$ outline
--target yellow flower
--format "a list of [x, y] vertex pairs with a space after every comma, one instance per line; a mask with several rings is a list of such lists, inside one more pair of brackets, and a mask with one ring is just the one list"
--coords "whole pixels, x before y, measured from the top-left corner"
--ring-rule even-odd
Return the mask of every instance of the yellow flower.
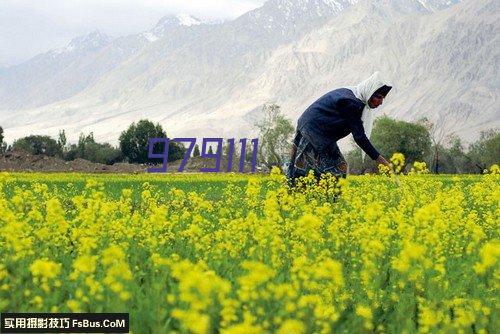
[[372, 311], [369, 307], [362, 305], [358, 305], [355, 310], [356, 314], [364, 319], [364, 323], [363, 321], [364, 326], [367, 330], [371, 330], [373, 327], [372, 321], [373, 317]]
[[82, 312], [81, 311], [81, 305], [79, 301], [73, 299], [69, 299], [66, 304], [71, 311], [71, 312], [76, 313]]
[[96, 267], [97, 256], [92, 256], [84, 255], [79, 257], [74, 261], [73, 266], [75, 272], [79, 272], [87, 274], [91, 274], [95, 271]]
[[247, 323], [244, 323], [240, 324], [234, 325], [228, 328], [221, 331], [221, 334], [259, 334], [263, 333], [263, 329], [260, 326]]
[[59, 273], [61, 269], [61, 265], [49, 260], [43, 259], [38, 259], [40, 260], [35, 260], [30, 266], [30, 270], [33, 276], [47, 278], [52, 278], [56, 277]]
[[125, 254], [123, 250], [120, 246], [114, 245], [112, 245], [103, 251], [102, 256], [102, 260], [101, 260], [104, 265], [108, 265], [111, 264], [116, 261], [121, 261], [125, 259]]
[[132, 194], [132, 190], [130, 189], [123, 189], [122, 192], [122, 196], [125, 198], [131, 198]]
[[496, 265], [500, 256], [500, 242], [493, 241], [488, 243], [487, 243], [481, 248], [480, 253], [481, 261], [474, 265], [474, 270], [479, 274], [483, 274], [490, 268]]
[[278, 331], [278, 334], [287, 334], [291, 333], [298, 334], [306, 333], [306, 328], [304, 324], [300, 321], [290, 319], [283, 322]]
[[[326, 174], [317, 182], [312, 172], [293, 190], [278, 170], [271, 175], [204, 175], [200, 174], [144, 175], [111, 175], [51, 174], [0, 173], [0, 309], [20, 308], [56, 312], [81, 312], [93, 309], [126, 308], [160, 302], [154, 315], [173, 320], [165, 323], [164, 332], [201, 333], [327, 333], [344, 328], [341, 317], [354, 308], [354, 321], [347, 325], [352, 332], [386, 332], [396, 328], [402, 332], [415, 330], [412, 323], [399, 322], [387, 313], [405, 315], [407, 305], [417, 305], [418, 332], [469, 332], [473, 326], [478, 334], [494, 327], [495, 299], [499, 284], [498, 200], [500, 196], [499, 175], [400, 175], [398, 188], [386, 177], [376, 175], [350, 176], [345, 180]], [[423, 174], [427, 166], [416, 161], [411, 174]], [[395, 154], [393, 161], [395, 169], [404, 166], [404, 157]], [[471, 283], [474, 287], [473, 295], [455, 293]], [[157, 324], [153, 318], [144, 319], [144, 326], [154, 329]], [[139, 311], [132, 307], [131, 317]], [[18, 301], [8, 296], [21, 296]]]
[[394, 173], [399, 174], [401, 173], [405, 165], [405, 158], [403, 154], [401, 153], [394, 153], [390, 159], [391, 162], [393, 166], [393, 169]]
[[371, 309], [369, 307], [362, 305], [358, 305], [356, 308], [356, 314], [367, 320], [372, 320], [373, 317]]

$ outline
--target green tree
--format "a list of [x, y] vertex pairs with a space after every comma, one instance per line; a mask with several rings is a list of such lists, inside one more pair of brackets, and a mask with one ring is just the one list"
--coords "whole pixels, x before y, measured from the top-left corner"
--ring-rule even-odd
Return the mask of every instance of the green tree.
[[[144, 119], [136, 123], [132, 123], [127, 130], [121, 133], [119, 138], [120, 148], [125, 157], [127, 157], [130, 162], [137, 163], [147, 163], [161, 161], [157, 159], [148, 159], [149, 138], [164, 138], [168, 136], [166, 134], [159, 123], [155, 124], [148, 120]], [[182, 159], [185, 153], [186, 149], [183, 145], [171, 141], [169, 145], [169, 150], [168, 161], [173, 161]], [[161, 145], [157, 145], [152, 152], [161, 153], [164, 149]]]
[[117, 162], [123, 161], [124, 157], [121, 151], [108, 143], [97, 143], [94, 138], [92, 131], [89, 135], [80, 134], [79, 139], [77, 144], [72, 144], [64, 155], [65, 160], [73, 160], [77, 158], [85, 159], [93, 162], [111, 165]]
[[200, 152], [198, 144], [195, 144], [195, 146], [193, 152], [193, 157], [198, 157], [200, 156]]
[[[253, 151], [254, 147], [251, 142], [247, 142], [246, 145], [245, 154], [245, 158], [243, 159], [247, 162], [251, 162], [253, 157]], [[238, 155], [239, 157], [241, 156], [241, 152], [240, 151]]]
[[84, 159], [85, 159], [86, 153], [86, 146], [92, 144], [90, 143], [95, 143], [93, 132], [90, 132], [90, 134], [86, 136], [82, 133], [79, 135], [79, 139], [76, 147], [77, 153], [77, 157]]
[[438, 173], [454, 174], [457, 173], [469, 173], [474, 172], [474, 167], [466, 153], [459, 137], [455, 135], [451, 135], [447, 141], [446, 146], [436, 142], [432, 147], [428, 156], [425, 160], [428, 164], [429, 170]]
[[208, 154], [214, 154], [211, 144], [209, 147]]
[[62, 151], [64, 151], [67, 143], [67, 139], [66, 136], [64, 128], [63, 130], [59, 131], [57, 144], [61, 147]]
[[6, 143], [4, 143], [4, 136], [3, 129], [0, 125], [0, 153], [4, 153], [6, 150]]
[[289, 154], [291, 147], [291, 136], [293, 135], [294, 129], [291, 120], [285, 117], [280, 108], [277, 104], [271, 103], [273, 104], [265, 104], [262, 109], [263, 119], [255, 123], [255, 126], [260, 130], [259, 139], [258, 156], [260, 161], [261, 161], [269, 167], [274, 166], [282, 166], [284, 162], [284, 158]]
[[[407, 164], [416, 161], [425, 161], [429, 158], [432, 144], [428, 128], [422, 124], [394, 120], [386, 116], [376, 119], [375, 121], [371, 139], [373, 144], [379, 151], [383, 155], [389, 158], [396, 152], [404, 153]], [[370, 159], [362, 159], [362, 150], [357, 146], [356, 148], [347, 153], [345, 157], [349, 167], [349, 172], [353, 174], [361, 174], [367, 172], [377, 172], [378, 168], [376, 163]]]
[[375, 121], [371, 139], [375, 147], [386, 157], [391, 157], [393, 153], [398, 152], [404, 154], [407, 163], [412, 163], [415, 161], [423, 161], [428, 155], [432, 146], [429, 130], [422, 124], [408, 122], [395, 120], [383, 115]]
[[41, 154], [49, 156], [61, 156], [62, 152], [61, 148], [55, 140], [48, 136], [35, 135], [31, 135], [17, 140], [13, 143], [12, 148], [14, 150], [22, 150], [34, 155], [38, 155]]
[[[447, 129], [461, 126], [461, 120], [459, 117], [455, 117], [452, 112], [448, 111], [449, 112], [441, 112], [434, 116], [432, 121], [425, 117], [420, 119], [417, 123], [427, 128], [429, 132], [432, 143], [431, 154], [428, 159], [428, 165], [430, 169], [436, 173], [443, 172], [447, 172], [450, 168], [454, 169], [451, 165], [458, 164], [462, 156], [460, 154], [457, 160], [450, 156], [460, 150], [453, 134], [447, 134]], [[465, 166], [461, 166], [460, 168], [470, 168], [470, 164], [466, 164]], [[445, 167], [441, 168], [440, 163], [448, 164]], [[449, 140], [445, 141], [448, 136]]]
[[85, 148], [85, 153], [84, 158], [90, 161], [95, 162], [111, 165], [117, 162], [123, 161], [123, 154], [119, 149], [114, 147], [108, 143], [98, 143], [94, 142], [92, 143], [88, 143]]
[[496, 129], [492, 129], [490, 130], [481, 132], [479, 140], [470, 145], [468, 155], [472, 164], [475, 166], [477, 171], [480, 172], [494, 164], [500, 164], [500, 132]]
[[[223, 140], [222, 145], [222, 156], [224, 157], [228, 157], [229, 153], [230, 146], [228, 142]], [[233, 154], [234, 156], [234, 152], [233, 150]]]
[[174, 161], [178, 160], [183, 159], [187, 150], [187, 149], [183, 144], [174, 142], [171, 141], [169, 144], [169, 148], [168, 161]]

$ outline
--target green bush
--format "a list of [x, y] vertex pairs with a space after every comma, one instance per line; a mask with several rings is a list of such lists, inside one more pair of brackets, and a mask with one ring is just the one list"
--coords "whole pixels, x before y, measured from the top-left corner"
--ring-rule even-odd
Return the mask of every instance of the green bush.
[[6, 144], [4, 141], [4, 138], [3, 129], [4, 128], [0, 127], [0, 154], [3, 154], [6, 150], [7, 145]]
[[480, 136], [479, 140], [469, 146], [469, 150], [468, 155], [470, 157], [470, 161], [474, 164], [478, 172], [481, 172], [489, 167], [494, 164], [500, 164], [500, 132], [495, 129], [490, 130], [482, 132]]
[[43, 154], [49, 156], [62, 156], [62, 150], [60, 145], [53, 139], [48, 136], [32, 135], [14, 141], [12, 148], [14, 150], [22, 150], [34, 155]]
[[[384, 116], [375, 120], [371, 138], [372, 143], [382, 155], [389, 159], [393, 153], [399, 152], [405, 155], [406, 163], [410, 164], [416, 161], [424, 161], [430, 154], [432, 142], [428, 129], [424, 126], [420, 124], [396, 120]], [[346, 154], [346, 159], [348, 163], [350, 172], [356, 174], [362, 173], [366, 171], [377, 171], [376, 163], [366, 156], [363, 162], [362, 157], [362, 153], [360, 148], [356, 148]]]
[[[167, 136], [159, 123], [155, 124], [148, 120], [140, 120], [137, 124], [132, 123], [126, 131], [122, 132], [119, 138], [121, 152], [131, 163], [147, 163], [160, 162], [160, 159], [148, 159], [149, 140], [151, 138], [166, 138]], [[171, 141], [169, 147], [168, 162], [183, 159], [186, 149], [182, 144]], [[155, 145], [153, 152], [156, 153], [160, 153], [165, 149], [159, 145]]]
[[[259, 136], [258, 157], [259, 161], [269, 167], [276, 166], [282, 166], [288, 156], [289, 156], [291, 147], [291, 138], [294, 133], [294, 127], [290, 119], [286, 118], [279, 105], [273, 103], [269, 104], [266, 103], [262, 109], [263, 118], [255, 123], [255, 127], [259, 129]], [[247, 155], [249, 152], [247, 149]]]
[[436, 173], [452, 174], [471, 173], [476, 172], [474, 164], [472, 163], [461, 142], [460, 137], [452, 136], [446, 146], [439, 144], [433, 145], [430, 153], [426, 160], [430, 171]]
[[407, 163], [412, 163], [415, 161], [423, 161], [428, 155], [430, 151], [432, 143], [429, 131], [424, 125], [415, 123], [396, 120], [383, 116], [375, 121], [371, 139], [374, 145], [386, 158], [390, 158], [394, 152], [398, 152], [404, 154]]
[[92, 162], [106, 164], [110, 165], [124, 160], [124, 157], [121, 151], [108, 143], [98, 143], [94, 140], [92, 132], [87, 136], [81, 134], [79, 138], [78, 144], [72, 144], [64, 156], [66, 160], [73, 160], [77, 158], [80, 158], [88, 160]]

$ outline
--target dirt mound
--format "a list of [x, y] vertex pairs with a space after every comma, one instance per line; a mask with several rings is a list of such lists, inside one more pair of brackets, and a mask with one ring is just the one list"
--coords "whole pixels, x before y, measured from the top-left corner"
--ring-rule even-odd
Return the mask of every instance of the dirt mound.
[[[112, 165], [107, 165], [99, 163], [95, 163], [84, 159], [78, 158], [72, 161], [66, 161], [60, 158], [41, 155], [32, 155], [23, 151], [13, 151], [0, 156], [0, 171], [21, 171], [44, 172], [75, 172], [98, 173], [147, 173], [149, 168], [160, 168], [162, 165], [131, 164], [129, 163], [116, 163]], [[215, 167], [214, 159], [205, 159], [198, 157], [193, 157], [188, 160], [183, 172], [200, 172], [200, 168], [211, 168]], [[177, 173], [182, 160], [172, 162], [168, 162], [167, 171]], [[220, 171], [227, 172], [227, 160], [222, 159]], [[233, 163], [232, 172], [238, 172], [239, 166], [239, 161]], [[250, 163], [245, 163], [244, 167], [245, 173], [251, 172], [251, 167]], [[255, 172], [269, 172], [266, 168], [259, 168]]]
[[23, 151], [14, 151], [0, 156], [0, 171], [23, 171], [46, 172], [87, 172], [91, 173], [96, 172], [133, 173], [147, 172], [147, 166], [137, 164], [119, 163], [112, 165], [107, 165], [98, 163], [94, 163], [84, 159], [78, 158], [72, 161], [66, 161], [56, 157], [52, 157], [44, 155], [32, 155]]

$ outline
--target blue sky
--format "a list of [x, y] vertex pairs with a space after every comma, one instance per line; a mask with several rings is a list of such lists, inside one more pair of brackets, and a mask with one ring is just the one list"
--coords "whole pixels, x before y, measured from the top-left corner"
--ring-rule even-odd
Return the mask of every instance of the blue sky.
[[47, 50], [64, 46], [72, 38], [98, 29], [109, 35], [117, 36], [137, 33], [152, 28], [160, 18], [168, 14], [177, 14], [186, 13], [207, 19], [224, 19], [236, 17], [263, 4], [266, 0], [65, 0], [0, 0], [0, 66], [17, 64]]

